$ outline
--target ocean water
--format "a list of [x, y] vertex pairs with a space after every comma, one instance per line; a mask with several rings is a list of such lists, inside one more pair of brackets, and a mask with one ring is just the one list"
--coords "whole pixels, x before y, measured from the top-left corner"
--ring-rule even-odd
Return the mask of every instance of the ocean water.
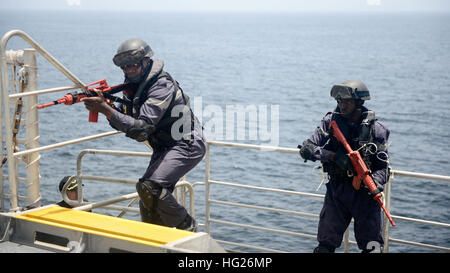
[[[366, 104], [391, 131], [390, 161], [393, 169], [446, 175], [450, 175], [450, 121], [450, 14], [431, 13], [375, 14], [213, 14], [86, 12], [77, 11], [1, 11], [0, 16], [0, 34], [16, 28], [23, 30], [43, 46], [66, 67], [87, 84], [105, 77], [111, 86], [123, 81], [122, 73], [111, 61], [118, 45], [128, 38], [139, 37], [147, 41], [155, 52], [155, 58], [164, 60], [166, 70], [176, 79], [191, 98], [201, 98], [202, 110], [214, 105], [225, 112], [227, 105], [262, 106], [268, 109], [267, 119], [272, 120], [270, 106], [278, 106], [278, 137], [273, 139], [276, 145], [294, 148], [310, 135], [323, 116], [335, 107], [335, 103], [328, 93], [332, 85], [351, 78], [359, 78], [368, 85], [372, 98]], [[211, 179], [288, 190], [325, 194], [325, 186], [315, 192], [321, 179], [311, 173], [316, 163], [304, 163], [298, 155], [219, 147], [211, 147]], [[450, 218], [449, 183], [396, 177], [392, 182], [391, 214], [449, 223]], [[42, 204], [50, 204], [60, 200], [57, 186], [62, 176], [76, 174], [76, 158], [81, 150], [89, 148], [148, 151], [146, 147], [120, 135], [43, 152], [40, 163]], [[40, 110], [40, 146], [112, 130], [105, 118], [100, 116], [98, 124], [87, 123], [88, 113], [81, 105], [57, 106]], [[211, 207], [211, 216], [216, 219], [310, 234], [317, 233], [318, 219], [216, 205]], [[322, 200], [295, 196], [252, 191], [212, 185], [211, 199], [308, 212], [319, 213], [322, 206]], [[249, 244], [291, 252], [311, 252], [318, 242], [314, 240], [212, 224], [212, 236], [217, 239]], [[83, 162], [83, 174], [138, 179], [145, 171], [149, 159], [139, 158], [99, 157], [88, 155]], [[450, 247], [450, 233], [447, 229], [397, 220], [397, 227], [391, 229], [391, 237]], [[84, 181], [84, 196], [91, 201], [98, 201], [135, 191], [134, 186]], [[38, 61], [39, 89], [71, 85], [70, 81], [39, 56]], [[196, 218], [204, 223], [204, 186], [196, 187]], [[205, 164], [203, 160], [187, 177], [190, 182], [205, 181]], [[391, 243], [390, 252], [427, 252], [431, 251]], [[18, 38], [13, 38], [7, 48], [20, 49], [28, 46]], [[65, 93], [41, 95], [40, 103], [51, 101]], [[248, 137], [233, 142], [268, 144], [267, 139], [252, 140]], [[212, 119], [207, 112], [199, 109], [196, 104], [205, 124]], [[139, 215], [127, 214], [128, 218], [139, 219]], [[217, 139], [227, 141], [225, 133]]]

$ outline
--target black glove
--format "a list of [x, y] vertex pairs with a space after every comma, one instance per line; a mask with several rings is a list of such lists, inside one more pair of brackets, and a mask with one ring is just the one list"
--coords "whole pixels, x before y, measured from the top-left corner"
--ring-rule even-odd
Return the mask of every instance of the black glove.
[[298, 148], [300, 148], [300, 152], [299, 150], [300, 155], [305, 161], [310, 160], [314, 162], [316, 161], [316, 158], [314, 156], [314, 150], [316, 146], [311, 142], [309, 140], [305, 140], [303, 143], [303, 145], [298, 145]]
[[134, 139], [140, 142], [147, 140], [150, 135], [155, 132], [155, 126], [149, 124], [144, 121], [142, 124], [137, 121], [135, 121], [134, 126], [129, 129], [126, 133], [126, 136]]
[[372, 179], [374, 182], [377, 188], [377, 190], [375, 190], [375, 191], [371, 193], [367, 187], [367, 186], [364, 185], [364, 187], [368, 190], [368, 194], [371, 199], [373, 199], [378, 193], [383, 192], [384, 188], [384, 186], [375, 179]]
[[357, 175], [356, 174], [351, 163], [351, 161], [346, 152], [342, 147], [339, 147], [337, 151], [334, 156], [334, 161], [339, 168], [343, 170], [351, 172], [353, 175]]

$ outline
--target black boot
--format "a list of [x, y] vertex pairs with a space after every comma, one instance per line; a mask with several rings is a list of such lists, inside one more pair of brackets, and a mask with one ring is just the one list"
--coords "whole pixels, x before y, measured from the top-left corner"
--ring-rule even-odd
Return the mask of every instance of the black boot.
[[375, 248], [377, 247], [372, 247], [371, 249], [367, 249], [367, 248], [362, 250], [361, 253], [382, 253], [382, 247], [378, 249]]
[[333, 247], [321, 244], [318, 245], [320, 246], [318, 246], [314, 249], [313, 253], [333, 253], [335, 252], [335, 248]]
[[196, 232], [198, 228], [198, 225], [194, 218], [192, 218], [188, 213], [184, 221], [176, 227], [177, 229], [188, 230], [186, 231]]

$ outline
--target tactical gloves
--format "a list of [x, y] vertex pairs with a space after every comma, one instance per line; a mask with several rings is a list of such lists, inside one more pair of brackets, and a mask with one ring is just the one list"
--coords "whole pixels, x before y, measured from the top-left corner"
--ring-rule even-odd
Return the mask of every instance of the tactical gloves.
[[355, 175], [357, 175], [356, 174], [351, 163], [350, 159], [347, 154], [342, 147], [339, 147], [334, 156], [334, 161], [339, 168], [346, 171], [350, 172]]
[[134, 126], [129, 129], [126, 133], [126, 136], [136, 140], [139, 142], [142, 142], [148, 139], [149, 136], [155, 132], [155, 126], [149, 124], [144, 121], [140, 120], [135, 120]]
[[316, 146], [311, 142], [309, 140], [305, 140], [302, 145], [298, 145], [298, 148], [300, 148], [300, 152], [299, 150], [300, 155], [305, 161], [310, 160], [314, 162], [316, 161], [316, 158], [314, 156], [314, 150]]

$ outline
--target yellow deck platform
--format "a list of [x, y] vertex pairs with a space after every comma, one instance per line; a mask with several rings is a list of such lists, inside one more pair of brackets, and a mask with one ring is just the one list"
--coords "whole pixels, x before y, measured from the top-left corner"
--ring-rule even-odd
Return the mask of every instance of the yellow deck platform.
[[53, 206], [14, 216], [14, 218], [53, 226], [102, 236], [121, 240], [130, 241], [130, 242], [158, 247], [184, 238], [192, 235], [195, 233], [187, 231], [156, 225], [130, 220], [88, 212], [74, 210], [57, 206]]

